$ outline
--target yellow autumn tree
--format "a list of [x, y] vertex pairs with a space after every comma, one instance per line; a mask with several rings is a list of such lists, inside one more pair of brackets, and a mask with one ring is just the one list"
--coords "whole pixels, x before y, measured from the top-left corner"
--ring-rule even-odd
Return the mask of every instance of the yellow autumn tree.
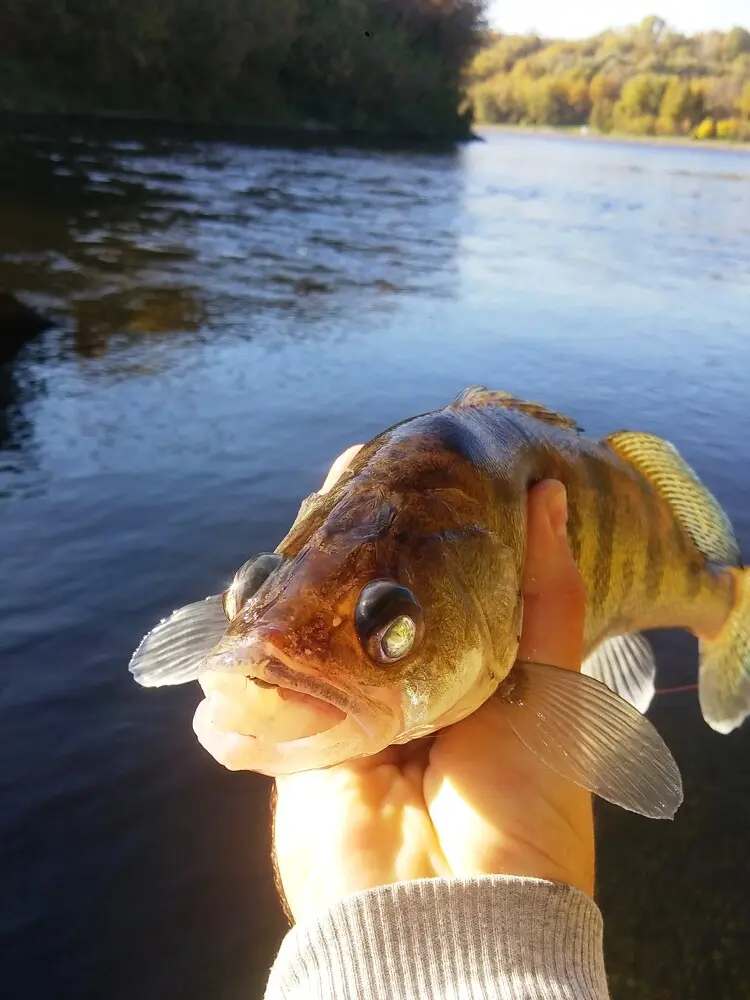
[[[632, 27], [606, 31], [582, 41], [541, 40], [535, 36], [487, 36], [487, 49], [495, 55], [479, 54], [467, 74], [470, 97], [477, 95], [477, 116], [482, 121], [485, 108], [497, 120], [569, 125], [586, 123], [602, 131], [712, 136], [727, 138], [744, 137], [750, 128], [750, 31], [739, 27], [727, 32], [713, 31], [687, 36], [673, 30], [662, 19], [653, 16]], [[496, 99], [488, 102], [484, 85], [489, 75]], [[495, 82], [498, 65], [513, 84]]]

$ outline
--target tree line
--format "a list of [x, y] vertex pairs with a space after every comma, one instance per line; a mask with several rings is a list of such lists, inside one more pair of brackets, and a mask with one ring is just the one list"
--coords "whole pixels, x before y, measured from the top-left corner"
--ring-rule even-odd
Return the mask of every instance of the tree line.
[[713, 138], [750, 140], [750, 32], [738, 26], [726, 33], [717, 31], [687, 36], [670, 29], [663, 20], [652, 15], [640, 24], [620, 31], [609, 30], [583, 41], [549, 41], [536, 36], [489, 34], [467, 70], [470, 99], [478, 122], [571, 126], [589, 126], [599, 131], [649, 135], [692, 135], [703, 140]]
[[462, 102], [464, 68], [480, 44], [484, 0], [126, 0], [4, 0], [0, 7], [0, 107], [9, 110], [128, 113], [227, 122], [298, 126], [307, 119], [344, 129], [381, 133], [463, 136], [470, 131], [470, 114]]

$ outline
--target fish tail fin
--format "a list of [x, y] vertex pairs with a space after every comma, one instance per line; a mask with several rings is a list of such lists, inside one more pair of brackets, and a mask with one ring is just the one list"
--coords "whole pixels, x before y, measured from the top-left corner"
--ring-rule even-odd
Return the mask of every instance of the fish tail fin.
[[750, 713], [750, 570], [742, 568], [738, 544], [729, 519], [716, 498], [703, 485], [694, 471], [670, 443], [652, 435], [622, 431], [606, 438], [605, 443], [646, 477], [670, 507], [678, 524], [687, 534], [706, 563], [715, 571], [731, 574], [734, 584], [734, 602], [721, 632], [711, 640], [700, 640], [699, 698], [704, 719], [717, 732], [728, 733], [737, 728]]
[[730, 567], [725, 571], [732, 575], [735, 586], [735, 601], [721, 632], [712, 640], [700, 640], [699, 697], [702, 713], [709, 726], [718, 732], [726, 734], [738, 727], [750, 713], [750, 568], [741, 569]]

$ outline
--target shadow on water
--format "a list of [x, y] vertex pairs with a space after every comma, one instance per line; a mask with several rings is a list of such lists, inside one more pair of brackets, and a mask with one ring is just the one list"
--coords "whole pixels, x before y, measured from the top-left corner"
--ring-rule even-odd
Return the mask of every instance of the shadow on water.
[[0, 499], [5, 495], [5, 485], [10, 489], [15, 476], [32, 469], [35, 465], [36, 437], [32, 409], [46, 394], [47, 382], [44, 366], [45, 359], [49, 357], [49, 342], [44, 339], [36, 339], [14, 352], [12, 359], [0, 363]]
[[33, 384], [17, 370], [15, 363], [10, 362], [0, 365], [0, 468], [4, 463], [2, 452], [17, 452], [30, 449], [33, 437], [33, 426], [25, 411], [25, 407], [29, 405], [32, 399], [42, 391], [43, 383], [38, 380]]

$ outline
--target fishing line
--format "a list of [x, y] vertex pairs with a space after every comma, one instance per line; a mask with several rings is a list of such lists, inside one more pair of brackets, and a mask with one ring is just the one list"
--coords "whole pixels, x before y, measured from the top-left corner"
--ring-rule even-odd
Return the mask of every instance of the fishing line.
[[655, 692], [656, 695], [666, 695], [697, 691], [699, 686], [696, 684], [690, 684], [692, 685], [687, 685], [663, 689], [657, 689]]

